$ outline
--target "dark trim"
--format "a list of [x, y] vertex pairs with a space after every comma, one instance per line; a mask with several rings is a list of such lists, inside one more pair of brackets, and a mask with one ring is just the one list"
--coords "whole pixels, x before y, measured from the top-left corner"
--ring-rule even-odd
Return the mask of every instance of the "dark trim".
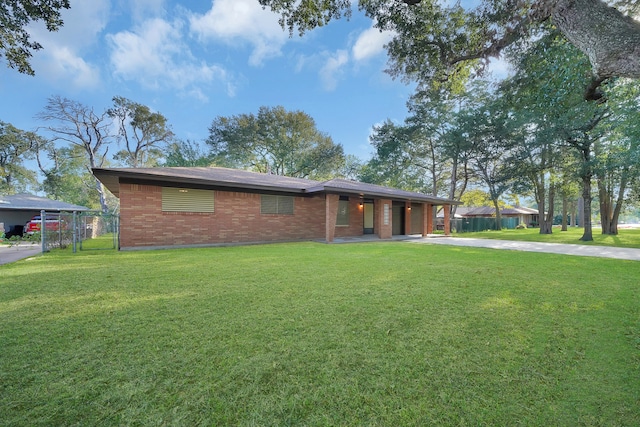
[[192, 181], [181, 181], [151, 180], [138, 179], [121, 177], [119, 183], [126, 184], [148, 185], [161, 187], [184, 188], [188, 188], [208, 190], [214, 190], [230, 192], [238, 192], [256, 194], [281, 195], [299, 197], [313, 197], [314, 195], [292, 191], [274, 190], [266, 187], [254, 188], [235, 186], [216, 185], [208, 183], [199, 183]]

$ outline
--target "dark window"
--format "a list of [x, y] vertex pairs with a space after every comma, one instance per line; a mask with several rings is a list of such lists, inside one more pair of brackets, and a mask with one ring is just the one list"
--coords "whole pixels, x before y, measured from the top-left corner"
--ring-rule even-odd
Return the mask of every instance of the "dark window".
[[294, 211], [294, 198], [291, 196], [263, 195], [261, 195], [261, 214], [280, 214], [293, 215]]
[[346, 196], [340, 196], [338, 205], [338, 209], [336, 223], [337, 226], [349, 226], [349, 198]]

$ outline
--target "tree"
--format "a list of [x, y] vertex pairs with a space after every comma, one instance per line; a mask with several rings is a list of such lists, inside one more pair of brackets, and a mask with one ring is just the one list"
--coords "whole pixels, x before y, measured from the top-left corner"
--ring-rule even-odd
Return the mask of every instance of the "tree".
[[344, 155], [342, 146], [334, 143], [329, 136], [317, 130], [314, 120], [302, 111], [287, 111], [281, 106], [271, 108], [262, 106], [257, 114], [244, 114], [228, 117], [220, 116], [213, 120], [207, 142], [210, 146], [214, 161], [217, 165], [249, 169], [261, 172], [293, 177], [319, 179], [333, 177], [344, 164]]
[[160, 113], [151, 111], [148, 107], [119, 96], [113, 98], [114, 106], [107, 110], [107, 114], [118, 124], [118, 140], [124, 144], [124, 149], [115, 154], [114, 159], [122, 161], [126, 165], [132, 167], [152, 167], [157, 165], [163, 153], [158, 146], [162, 143], [168, 143], [174, 135], [167, 123], [167, 119]]
[[[474, 72], [481, 71], [489, 58], [497, 56], [508, 47], [518, 48], [520, 43], [539, 36], [539, 31], [548, 31], [551, 21], [568, 41], [587, 55], [591, 63], [592, 75], [585, 94], [586, 99], [597, 99], [601, 96], [597, 89], [604, 80], [613, 77], [640, 78], [640, 23], [630, 16], [638, 7], [635, 3], [624, 0], [615, 1], [617, 8], [610, 7], [602, 0], [483, 0], [476, 8], [463, 8], [458, 1], [452, 5], [434, 0], [359, 0], [359, 6], [374, 22], [378, 29], [391, 31], [396, 35], [387, 46], [391, 62], [390, 74], [416, 80], [424, 86], [446, 82], [455, 89], [462, 90], [462, 84]], [[301, 33], [316, 27], [326, 25], [330, 20], [351, 15], [351, 0], [327, 0], [322, 2], [285, 0], [259, 0], [260, 4], [281, 14], [280, 24], [292, 33], [296, 29]]]
[[551, 32], [530, 45], [521, 55], [512, 55], [512, 61], [516, 69], [516, 75], [502, 83], [502, 90], [511, 106], [514, 121], [520, 129], [520, 146], [512, 163], [519, 165], [523, 176], [529, 179], [535, 192], [541, 216], [546, 212], [546, 218], [541, 223], [540, 233], [550, 232], [553, 219], [555, 193], [559, 184], [566, 180], [562, 172], [575, 171], [582, 187], [584, 228], [583, 240], [592, 240], [591, 209], [591, 184], [594, 172], [593, 144], [600, 136], [597, 125], [607, 113], [606, 103], [587, 102], [583, 98], [583, 90], [580, 83], [590, 73], [588, 58], [556, 34]]
[[31, 169], [24, 165], [24, 161], [34, 159], [38, 147], [42, 142], [40, 138], [32, 132], [26, 132], [19, 129], [8, 123], [0, 121], [0, 194], [15, 194], [26, 190], [29, 186], [33, 186], [37, 185], [37, 180], [36, 173]]
[[460, 200], [464, 206], [471, 207], [484, 207], [493, 202], [492, 201], [490, 194], [482, 190], [478, 189], [467, 190], [461, 197]]
[[624, 205], [627, 200], [628, 189], [640, 176], [640, 90], [637, 85], [628, 81], [617, 81], [615, 85], [611, 85], [608, 104], [610, 113], [603, 123], [605, 128], [605, 136], [594, 144], [594, 155], [595, 161], [594, 172], [597, 182], [602, 234], [616, 235], [618, 231], [618, 221]]
[[418, 133], [408, 125], [397, 125], [388, 119], [383, 124], [374, 126], [369, 139], [375, 150], [373, 157], [367, 163], [362, 171], [360, 179], [365, 182], [413, 191], [425, 191], [429, 188], [432, 192], [434, 186], [430, 186], [425, 167], [426, 155], [416, 137]]
[[188, 140], [184, 141], [180, 140], [175, 140], [169, 144], [164, 154], [165, 161], [161, 166], [168, 167], [205, 167], [210, 166], [213, 162], [211, 156], [202, 149], [197, 142]]
[[91, 174], [86, 167], [86, 155], [81, 147], [74, 145], [58, 148], [50, 145], [45, 151], [51, 163], [48, 167], [38, 158], [38, 163], [43, 176], [42, 189], [48, 197], [70, 203], [93, 208], [100, 208], [100, 199]]
[[2, 30], [0, 32], [0, 57], [4, 55], [8, 68], [17, 68], [18, 72], [30, 75], [35, 74], [29, 62], [34, 52], [43, 48], [37, 41], [31, 40], [31, 36], [27, 28], [30, 23], [40, 21], [44, 22], [48, 31], [57, 31], [63, 24], [60, 14], [61, 9], [70, 9], [69, 0], [3, 0], [0, 4], [0, 21]]
[[63, 141], [81, 149], [84, 154], [86, 162], [85, 167], [99, 196], [100, 206], [104, 213], [108, 211], [104, 188], [101, 182], [91, 174], [91, 169], [105, 166], [109, 145], [114, 141], [111, 132], [112, 123], [107, 112], [96, 114], [93, 109], [78, 102], [57, 96], [51, 96], [48, 100], [44, 110], [37, 115], [40, 120], [56, 123], [46, 128], [53, 134], [53, 141]]
[[476, 81], [468, 90], [464, 107], [457, 113], [456, 124], [464, 138], [468, 141], [469, 165], [474, 173], [487, 189], [496, 213], [496, 229], [501, 230], [500, 198], [508, 189], [515, 173], [506, 160], [512, 151], [514, 145], [512, 136], [507, 126], [507, 115], [502, 101], [495, 92], [491, 91], [486, 82]]

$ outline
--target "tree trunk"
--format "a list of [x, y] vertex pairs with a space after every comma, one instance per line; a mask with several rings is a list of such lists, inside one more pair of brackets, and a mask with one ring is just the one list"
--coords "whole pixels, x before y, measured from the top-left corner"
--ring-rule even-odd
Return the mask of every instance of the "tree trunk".
[[582, 177], [583, 190], [582, 194], [584, 206], [583, 207], [583, 216], [582, 220], [584, 228], [583, 236], [578, 240], [585, 241], [593, 241], [592, 227], [591, 216], [591, 204], [592, 200], [591, 191], [591, 173], [585, 173]]
[[619, 77], [640, 78], [640, 22], [626, 16], [616, 9], [608, 6], [603, 0], [558, 0], [553, 7], [551, 14], [553, 22], [570, 42], [588, 56], [596, 79], [603, 79], [615, 76]]
[[568, 200], [567, 196], [563, 193], [562, 204], [562, 226], [561, 231], [567, 231], [568, 229], [568, 222], [567, 218], [568, 214]]
[[555, 189], [553, 185], [550, 185], [548, 195], [548, 208], [546, 214], [544, 211], [540, 212], [541, 219], [540, 224], [540, 234], [552, 234], [553, 230], [552, 227], [553, 225], [553, 221]]
[[603, 235], [607, 235], [611, 234], [610, 230], [612, 211], [612, 203], [610, 191], [608, 191], [606, 187], [606, 183], [602, 179], [598, 179], [597, 186], [598, 184], [599, 208], [600, 212], [601, 228]]
[[[621, 212], [624, 201], [624, 195], [628, 180], [627, 170], [622, 172], [618, 193], [614, 206], [613, 200], [613, 196], [610, 191], [605, 190], [603, 185], [599, 183], [601, 210], [600, 208], [602, 228], [602, 234], [609, 235], [618, 235], [618, 226], [619, 216]], [[603, 199], [606, 200], [604, 208], [602, 205], [603, 203]]]
[[496, 230], [499, 231], [503, 230], [502, 229], [501, 222], [501, 213], [499, 205], [499, 200], [497, 199], [493, 199], [493, 202], [495, 210]]

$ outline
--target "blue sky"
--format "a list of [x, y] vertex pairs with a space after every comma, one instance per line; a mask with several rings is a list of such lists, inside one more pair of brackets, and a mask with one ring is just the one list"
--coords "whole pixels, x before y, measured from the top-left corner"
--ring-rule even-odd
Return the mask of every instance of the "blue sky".
[[402, 121], [406, 115], [406, 102], [414, 88], [390, 78], [384, 71], [387, 59], [383, 45], [390, 37], [372, 28], [372, 22], [355, 11], [351, 21], [341, 20], [300, 37], [296, 34], [292, 37], [278, 25], [278, 15], [262, 9], [257, 0], [204, 0], [179, 2], [167, 0], [71, 0], [71, 9], [63, 12], [64, 26], [58, 33], [49, 33], [40, 25], [29, 28], [34, 38], [45, 47], [31, 59], [37, 77], [22, 75], [2, 65], [0, 83], [0, 120], [30, 131], [42, 124], [33, 117], [44, 108], [48, 97], [57, 95], [81, 102], [99, 112], [109, 107], [114, 96], [122, 96], [148, 106], [166, 117], [178, 138], [202, 141], [208, 137], [208, 128], [215, 117], [257, 112], [260, 106], [283, 106], [289, 110], [302, 110], [314, 118], [318, 129], [328, 134], [349, 153], [366, 160], [372, 152], [368, 139], [372, 126], [388, 119]]

